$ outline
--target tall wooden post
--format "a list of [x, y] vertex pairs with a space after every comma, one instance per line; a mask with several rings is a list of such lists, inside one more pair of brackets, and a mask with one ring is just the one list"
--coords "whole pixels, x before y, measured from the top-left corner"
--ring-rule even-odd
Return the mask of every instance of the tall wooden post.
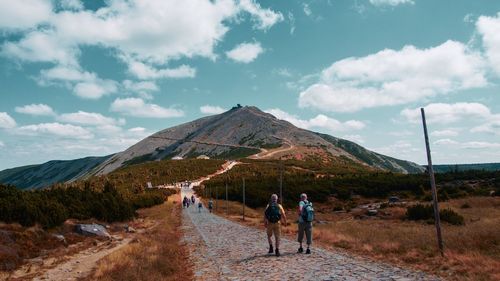
[[228, 186], [227, 181], [225, 187], [226, 203], [226, 215], [228, 215]]
[[439, 250], [440, 250], [441, 256], [444, 256], [444, 249], [442, 237], [440, 221], [440, 217], [438, 203], [437, 193], [434, 174], [431, 156], [430, 146], [429, 142], [426, 122], [424, 108], [421, 108], [421, 113], [423, 125], [425, 139], [427, 155], [428, 165], [428, 172], [430, 177], [430, 181], [432, 192], [433, 204], [435, 223], [436, 230]]
[[283, 191], [282, 193], [283, 185], [283, 163], [280, 159], [280, 187], [279, 185], [280, 191], [280, 204], [283, 205]]
[[217, 213], [218, 209], [218, 188], [216, 185], [215, 190], [215, 195], [216, 199], [215, 204], [215, 210]]
[[243, 217], [243, 222], [245, 219], [245, 180], [243, 177], [243, 184], [242, 188], [243, 192], [243, 215], [242, 213]]

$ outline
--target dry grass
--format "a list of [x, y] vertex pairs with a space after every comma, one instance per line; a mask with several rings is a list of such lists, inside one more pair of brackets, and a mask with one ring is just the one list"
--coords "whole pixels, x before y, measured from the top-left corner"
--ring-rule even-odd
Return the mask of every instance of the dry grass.
[[180, 243], [181, 232], [178, 230], [181, 223], [180, 209], [176, 203], [170, 201], [175, 197], [178, 201], [178, 195], [171, 196], [168, 202], [148, 209], [140, 210], [140, 215], [143, 219], [142, 224], [156, 225], [143, 234], [138, 234], [136, 239], [131, 243], [123, 248], [109, 255], [100, 261], [93, 275], [92, 274], [87, 280], [191, 280], [193, 275], [189, 264], [187, 251]]
[[[438, 252], [434, 225], [417, 222], [405, 221], [401, 219], [404, 214], [404, 208], [391, 208], [383, 210], [388, 213], [387, 219], [372, 219], [364, 220], [354, 219], [352, 213], [338, 213], [326, 212], [317, 214], [317, 219], [328, 222], [324, 224], [316, 224], [313, 233], [314, 241], [324, 246], [347, 251], [358, 255], [375, 259], [436, 274], [450, 280], [500, 280], [500, 198], [486, 197], [475, 197], [466, 199], [452, 200], [441, 204], [440, 208], [451, 208], [465, 217], [466, 226], [454, 226], [443, 223], [443, 235], [445, 243], [445, 258], [441, 257]], [[263, 228], [263, 209], [254, 209], [246, 208], [247, 220], [241, 221], [241, 204], [234, 202], [229, 202], [229, 211], [227, 217], [225, 211], [225, 202], [220, 200], [218, 214], [253, 227]], [[282, 229], [290, 238], [295, 239], [296, 231], [296, 217], [295, 210], [287, 210], [290, 225]], [[317, 210], [329, 210], [328, 206], [316, 206]], [[461, 208], [466, 202], [471, 208]]]

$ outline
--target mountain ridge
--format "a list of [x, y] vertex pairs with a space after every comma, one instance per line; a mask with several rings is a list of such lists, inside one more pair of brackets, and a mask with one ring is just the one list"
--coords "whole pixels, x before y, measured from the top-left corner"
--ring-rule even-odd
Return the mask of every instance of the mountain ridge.
[[[319, 161], [325, 165], [335, 162], [364, 167], [368, 170], [376, 170], [406, 173], [415, 173], [424, 172], [424, 168], [414, 163], [389, 157], [369, 150], [353, 142], [299, 128], [288, 122], [280, 119], [253, 106], [237, 106], [223, 113], [204, 117], [185, 123], [161, 130], [147, 137], [123, 151], [91, 162], [96, 165], [77, 165], [81, 170], [77, 173], [68, 174], [56, 177], [60, 181], [70, 181], [98, 175], [104, 175], [122, 167], [149, 161], [177, 158], [194, 158], [200, 155], [206, 155], [212, 158], [225, 159], [233, 159], [249, 157], [255, 159], [290, 159]], [[24, 178], [32, 179], [29, 186], [33, 187], [36, 177], [29, 177], [30, 169], [20, 169], [17, 176], [2, 177], [3, 174], [12, 174], [14, 171], [0, 172], [0, 183], [4, 177], [11, 180], [3, 183], [14, 184]], [[72, 166], [83, 159], [76, 159]], [[59, 163], [63, 169], [64, 163]], [[49, 182], [43, 178], [44, 183]]]

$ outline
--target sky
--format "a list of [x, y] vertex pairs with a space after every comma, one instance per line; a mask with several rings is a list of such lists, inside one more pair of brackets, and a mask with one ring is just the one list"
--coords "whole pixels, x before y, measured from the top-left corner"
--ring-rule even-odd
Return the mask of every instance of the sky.
[[438, 164], [500, 162], [500, 1], [480, 0], [317, 0], [313, 1], [285, 0], [109, 0], [105, 1], [55, 0], [0, 0], [0, 170], [25, 165], [90, 156], [106, 155], [124, 150], [154, 132], [208, 115], [220, 113], [237, 104], [252, 105], [303, 128], [351, 140], [373, 151], [422, 164], [426, 164], [425, 145], [420, 114], [421, 106], [426, 110], [433, 163]]

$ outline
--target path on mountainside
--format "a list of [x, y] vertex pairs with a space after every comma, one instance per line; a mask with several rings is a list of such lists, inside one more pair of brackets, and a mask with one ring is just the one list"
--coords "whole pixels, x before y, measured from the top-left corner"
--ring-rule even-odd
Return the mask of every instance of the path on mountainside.
[[254, 154], [248, 158], [255, 159], [269, 158], [275, 154], [284, 152], [289, 151], [294, 149], [295, 147], [292, 143], [287, 140], [285, 140], [284, 145], [276, 149], [269, 150], [261, 148], [261, 152], [257, 154]]
[[[267, 254], [268, 246], [265, 231], [241, 225], [210, 213], [204, 208], [200, 214], [197, 208], [191, 207], [183, 210], [183, 221], [184, 241], [190, 250], [190, 257], [194, 265], [195, 280], [355, 280], [437, 280], [437, 278], [423, 273], [365, 260], [342, 253], [333, 252], [314, 246], [312, 255], [296, 254], [298, 243], [283, 238], [280, 247], [282, 257]], [[192, 194], [192, 189], [186, 188], [182, 190], [181, 195], [189, 198]]]

